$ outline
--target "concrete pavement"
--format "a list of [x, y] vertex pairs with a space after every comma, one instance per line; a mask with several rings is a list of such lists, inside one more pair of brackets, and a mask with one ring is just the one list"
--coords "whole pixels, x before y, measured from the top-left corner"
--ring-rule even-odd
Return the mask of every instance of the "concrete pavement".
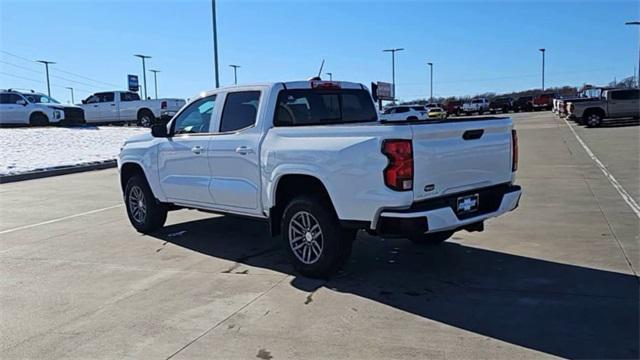
[[[244, 359], [329, 358], [352, 359], [387, 358], [537, 358], [541, 357], [638, 358], [638, 277], [640, 263], [638, 219], [575, 138], [565, 123], [546, 113], [513, 114], [519, 129], [521, 149], [519, 180], [525, 191], [519, 210], [487, 223], [485, 233], [459, 233], [441, 247], [420, 247], [400, 239], [388, 240], [360, 234], [355, 244], [352, 259], [341, 274], [326, 283], [297, 276], [280, 251], [278, 240], [269, 237], [266, 223], [183, 210], [169, 214], [168, 226], [155, 236], [138, 235], [129, 224], [122, 206], [116, 171], [108, 170], [0, 185], [0, 358], [19, 358]], [[576, 128], [577, 133], [631, 195], [638, 201], [638, 127], [593, 129]]]

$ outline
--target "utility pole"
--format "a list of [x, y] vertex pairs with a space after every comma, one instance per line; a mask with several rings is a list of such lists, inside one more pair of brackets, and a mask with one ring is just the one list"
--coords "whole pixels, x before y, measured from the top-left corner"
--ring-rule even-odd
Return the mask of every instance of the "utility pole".
[[147, 99], [148, 94], [147, 89], [146, 76], [145, 59], [149, 59], [152, 57], [150, 56], [139, 54], [135, 54], [134, 56], [142, 59], [143, 73], [144, 96], [144, 99]]
[[332, 72], [328, 72], [325, 74], [329, 75], [330, 79], [331, 82], [332, 80], [332, 74], [333, 76]]
[[385, 52], [391, 52], [392, 56], [392, 86], [394, 103], [395, 103], [396, 97], [395, 75], [395, 53], [404, 50], [404, 48], [395, 48], [391, 49], [386, 49], [382, 51]]
[[238, 65], [230, 64], [232, 65], [228, 65], [233, 68], [234, 76], [234, 84], [237, 85], [237, 69], [241, 67], [242, 66]]
[[48, 96], [51, 97], [50, 88], [49, 69], [49, 65], [52, 64], [57, 64], [54, 62], [43, 60], [38, 60], [35, 62], [37, 62], [41, 63], [45, 65], [46, 75], [47, 86]]
[[218, 47], [217, 34], [216, 11], [216, 1], [212, 0], [212, 19], [213, 31], [214, 53], [214, 59], [215, 81], [215, 87], [219, 89], [219, 82], [218, 59]]
[[157, 81], [157, 73], [162, 71], [158, 70], [150, 69], [149, 71], [153, 73], [154, 75], [154, 80], [155, 96], [156, 101], [158, 98]]
[[542, 91], [546, 90], [545, 89], [545, 53], [546, 49], [544, 48], [540, 48], [539, 51], [541, 51], [542, 55]]
[[74, 95], [74, 91], [73, 87], [66, 87], [66, 89], [69, 89], [71, 93], [71, 103], [74, 104], [75, 104]]
[[428, 64], [430, 68], [430, 99], [429, 103], [433, 103], [433, 63], [430, 62], [426, 64]]
[[[640, 40], [639, 43], [639, 47], [638, 66], [638, 76], [636, 77], [637, 85], [639, 88], [640, 86]], [[640, 25], [640, 21], [629, 21], [631, 22], [626, 22], [625, 25]]]

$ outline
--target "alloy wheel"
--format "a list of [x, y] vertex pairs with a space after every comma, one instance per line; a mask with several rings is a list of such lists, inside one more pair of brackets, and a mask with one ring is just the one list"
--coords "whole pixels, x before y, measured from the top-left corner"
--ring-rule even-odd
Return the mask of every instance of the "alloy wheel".
[[130, 189], [129, 196], [129, 208], [132, 216], [135, 221], [139, 223], [144, 223], [146, 217], [147, 211], [146, 204], [143, 191], [139, 186], [134, 186]]
[[291, 219], [288, 226], [289, 244], [294, 254], [299, 260], [305, 264], [313, 264], [321, 257], [324, 243], [323, 234], [319, 223], [313, 215], [305, 211], [298, 211]]

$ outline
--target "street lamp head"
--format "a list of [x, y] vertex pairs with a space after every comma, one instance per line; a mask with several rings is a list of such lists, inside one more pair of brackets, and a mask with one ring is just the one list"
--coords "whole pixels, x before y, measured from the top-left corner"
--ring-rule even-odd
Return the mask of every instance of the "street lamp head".
[[540, 48], [539, 51], [544, 52], [547, 50], [544, 48]]
[[148, 71], [153, 73], [157, 73], [162, 71], [154, 69], [149, 69]]
[[41, 63], [46, 64], [56, 64], [55, 62], [43, 60], [37, 60], [35, 61]]
[[625, 22], [625, 25], [640, 25], [640, 21], [631, 21], [629, 22]]
[[134, 54], [135, 57], [138, 57], [144, 59], [148, 59], [152, 57], [150, 56], [140, 54]]
[[433, 63], [431, 62], [426, 63], [430, 66], [433, 66]]
[[233, 68], [239, 68], [242, 66], [238, 65], [230, 64], [229, 66]]
[[381, 50], [384, 52], [394, 52], [406, 50], [403, 48], [392, 48], [394, 49], [389, 49]]

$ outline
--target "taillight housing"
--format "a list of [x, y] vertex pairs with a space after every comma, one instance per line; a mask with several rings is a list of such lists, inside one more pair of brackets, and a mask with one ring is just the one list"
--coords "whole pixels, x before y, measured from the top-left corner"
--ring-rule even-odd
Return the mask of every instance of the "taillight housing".
[[162, 101], [161, 104], [161, 109], [166, 109], [167, 107], [167, 101]]
[[517, 131], [514, 128], [512, 131], [512, 172], [514, 172], [518, 170], [519, 155], [519, 148]]
[[388, 139], [383, 142], [382, 149], [382, 153], [389, 158], [389, 163], [383, 172], [385, 184], [390, 188], [397, 191], [409, 191], [413, 189], [413, 175], [414, 175], [412, 143], [411, 140], [401, 139]]

